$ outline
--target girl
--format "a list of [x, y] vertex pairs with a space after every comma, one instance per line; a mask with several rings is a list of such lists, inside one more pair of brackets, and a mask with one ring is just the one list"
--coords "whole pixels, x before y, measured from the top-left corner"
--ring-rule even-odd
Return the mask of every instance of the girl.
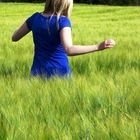
[[71, 71], [69, 66], [67, 54], [69, 56], [74, 56], [84, 54], [101, 50], [108, 48], [112, 48], [115, 44], [115, 41], [110, 39], [103, 42], [97, 45], [86, 46], [74, 45], [72, 44], [71, 25], [69, 18], [71, 14], [72, 9], [73, 5], [73, 0], [46, 0], [45, 8], [43, 12], [41, 13], [35, 13], [25, 21], [21, 27], [14, 33], [12, 37], [12, 41], [18, 41], [28, 33], [32, 30], [35, 48], [34, 51], [34, 58], [31, 70], [31, 75], [34, 76], [38, 76], [50, 78], [53, 76], [57, 76], [62, 77], [69, 76], [71, 75]]

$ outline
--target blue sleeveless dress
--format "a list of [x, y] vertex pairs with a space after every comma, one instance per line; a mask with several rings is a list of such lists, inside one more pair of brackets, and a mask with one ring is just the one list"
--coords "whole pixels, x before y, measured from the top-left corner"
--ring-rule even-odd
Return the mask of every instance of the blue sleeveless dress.
[[68, 18], [64, 16], [60, 16], [59, 21], [59, 29], [57, 26], [57, 16], [51, 16], [53, 17], [48, 16], [44, 16], [40, 13], [37, 12], [27, 19], [26, 21], [28, 28], [32, 31], [33, 35], [34, 47], [34, 57], [32, 66], [31, 71], [31, 75], [34, 76], [38, 76], [50, 78], [54, 76], [58, 76], [62, 77], [69, 76], [71, 75], [71, 71], [69, 65], [67, 54], [65, 52], [60, 39], [60, 30], [66, 27], [70, 27], [71, 29], [71, 24], [69, 19]]

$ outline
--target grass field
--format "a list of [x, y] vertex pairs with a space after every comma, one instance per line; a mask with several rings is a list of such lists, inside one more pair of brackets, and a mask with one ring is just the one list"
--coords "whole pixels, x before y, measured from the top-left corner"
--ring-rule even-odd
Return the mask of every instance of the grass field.
[[69, 58], [71, 68], [73, 72], [73, 77], [71, 80], [59, 79], [56, 78], [48, 81], [37, 79], [31, 79], [29, 75], [33, 57], [33, 49], [32, 34], [30, 34], [17, 43], [11, 43], [11, 34], [34, 12], [43, 10], [43, 4], [24, 4], [0, 3], [0, 140], [84, 140], [140, 140], [140, 40], [140, 16], [139, 7], [117, 7], [102, 6], [80, 5], [75, 5], [71, 19], [73, 30], [73, 40], [74, 44], [95, 44], [112, 37], [117, 43], [115, 48], [91, 54]]

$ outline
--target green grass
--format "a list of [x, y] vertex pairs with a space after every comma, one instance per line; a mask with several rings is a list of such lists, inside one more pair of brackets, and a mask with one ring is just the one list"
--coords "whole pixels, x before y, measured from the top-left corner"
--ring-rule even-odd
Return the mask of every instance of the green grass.
[[99, 43], [105, 39], [112, 38], [116, 40], [117, 44], [115, 48], [87, 55], [69, 58], [71, 68], [73, 72], [73, 77], [71, 80], [59, 79], [57, 78], [47, 81], [36, 78], [31, 79], [29, 75], [33, 57], [33, 50], [32, 35], [30, 34], [17, 43], [11, 43], [11, 34], [34, 12], [43, 10], [43, 4], [24, 4], [0, 3], [0, 140], [82, 140], [140, 140], [140, 55], [140, 16], [139, 7], [118, 7], [83, 5], [75, 5], [71, 19], [73, 30], [73, 40], [74, 44], [94, 44]]

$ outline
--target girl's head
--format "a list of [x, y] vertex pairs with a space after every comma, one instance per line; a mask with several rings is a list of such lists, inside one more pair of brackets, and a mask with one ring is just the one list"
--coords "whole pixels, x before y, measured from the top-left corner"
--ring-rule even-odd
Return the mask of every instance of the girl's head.
[[63, 16], [69, 17], [71, 15], [73, 4], [73, 0], [46, 0], [45, 9], [44, 8], [44, 13], [49, 12], [53, 15], [57, 15], [58, 17], [62, 15]]

